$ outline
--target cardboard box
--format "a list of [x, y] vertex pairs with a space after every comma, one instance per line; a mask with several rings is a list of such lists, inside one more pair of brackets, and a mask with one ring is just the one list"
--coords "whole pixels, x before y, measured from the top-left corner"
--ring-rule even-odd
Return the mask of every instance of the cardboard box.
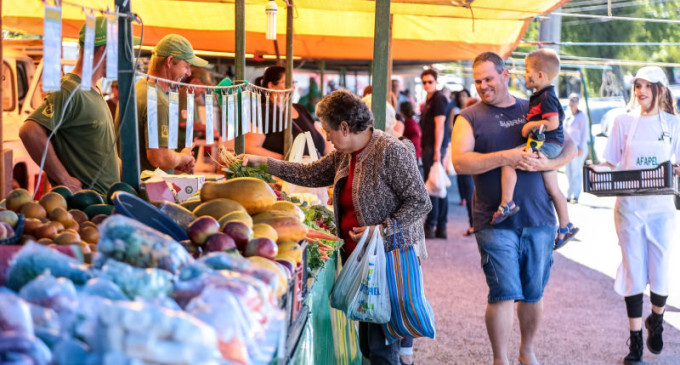
[[205, 175], [168, 175], [161, 178], [172, 185], [176, 195], [178, 202], [182, 202], [186, 200], [190, 197], [194, 195], [202, 187], [205, 182]]

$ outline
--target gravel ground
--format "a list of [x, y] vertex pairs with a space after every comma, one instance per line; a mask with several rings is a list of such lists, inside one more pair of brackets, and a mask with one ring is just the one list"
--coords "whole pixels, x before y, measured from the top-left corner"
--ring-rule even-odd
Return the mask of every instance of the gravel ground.
[[[429, 258], [423, 262], [426, 295], [434, 310], [437, 332], [436, 340], [420, 339], [415, 341], [414, 355], [417, 364], [491, 364], [492, 354], [484, 323], [487, 289], [480, 265], [480, 259], [474, 238], [461, 235], [467, 228], [465, 208], [457, 204], [457, 193], [453, 193], [449, 216], [448, 240], [428, 240]], [[623, 299], [612, 290], [613, 280], [609, 277], [558, 254], [554, 254], [555, 261], [545, 295], [543, 323], [539, 331], [536, 345], [537, 357], [544, 364], [581, 364], [585, 365], [620, 364], [627, 351], [628, 328]], [[680, 331], [666, 324], [664, 333], [665, 347], [662, 355], [652, 355], [646, 348], [644, 354], [645, 364], [680, 364]], [[519, 343], [519, 326], [515, 319], [508, 355], [512, 364], [517, 359]], [[649, 313], [649, 298], [645, 297], [644, 317]], [[667, 307], [668, 311], [678, 312], [677, 308]]]

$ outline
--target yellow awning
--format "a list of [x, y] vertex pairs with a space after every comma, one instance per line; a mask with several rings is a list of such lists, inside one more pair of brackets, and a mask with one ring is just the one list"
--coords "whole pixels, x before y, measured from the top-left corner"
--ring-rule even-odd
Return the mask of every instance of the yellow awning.
[[[393, 30], [392, 53], [393, 60], [424, 61], [444, 61], [470, 59], [482, 51], [494, 51], [506, 57], [514, 50], [531, 20], [536, 16], [546, 14], [569, 0], [474, 0], [468, 8], [457, 5], [468, 1], [418, 0], [393, 0], [391, 6]], [[307, 59], [326, 59], [369, 60], [373, 58], [373, 43], [375, 2], [367, 0], [295, 0], [294, 42], [294, 55]], [[144, 23], [143, 44], [152, 46], [166, 34], [177, 33], [187, 37], [196, 49], [220, 52], [234, 52], [234, 0], [132, 0], [132, 11], [139, 14]], [[4, 0], [2, 6], [4, 29], [31, 34], [43, 34], [44, 3], [39, 0]], [[274, 42], [265, 39], [266, 21], [264, 9], [267, 0], [246, 0], [246, 53], [261, 55], [275, 55]], [[76, 38], [85, 17], [82, 9], [64, 4], [62, 13], [63, 21], [63, 37]], [[285, 55], [286, 5], [282, 0], [276, 0], [279, 7], [277, 18], [277, 36], [280, 52]], [[113, 7], [113, 0], [69, 0], [91, 7], [106, 9]], [[134, 25], [134, 35], [142, 36], [142, 27]]]

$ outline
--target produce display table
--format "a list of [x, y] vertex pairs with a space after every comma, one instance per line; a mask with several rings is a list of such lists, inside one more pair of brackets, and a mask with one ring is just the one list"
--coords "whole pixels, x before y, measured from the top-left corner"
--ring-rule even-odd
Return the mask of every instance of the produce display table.
[[302, 330], [300, 337], [289, 362], [291, 364], [361, 364], [362, 360], [359, 348], [358, 334], [354, 322], [347, 319], [344, 313], [330, 307], [329, 298], [339, 266], [337, 251], [326, 263], [324, 267], [318, 272], [314, 281], [309, 288], [308, 294], [304, 301], [303, 310], [308, 309], [307, 321]]

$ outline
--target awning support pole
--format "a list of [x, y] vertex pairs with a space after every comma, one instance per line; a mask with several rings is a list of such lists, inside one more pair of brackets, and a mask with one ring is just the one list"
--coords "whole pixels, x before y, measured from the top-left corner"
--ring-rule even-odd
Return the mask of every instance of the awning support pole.
[[[293, 87], [293, 43], [294, 29], [293, 25], [294, 19], [294, 7], [293, 0], [286, 0], [287, 6], [287, 19], [286, 42], [286, 81], [285, 85], [287, 89]], [[284, 134], [284, 152], [287, 154], [291, 147], [293, 142], [292, 129], [292, 94], [288, 101], [288, 110], [290, 111], [286, 123], [287, 127]]]
[[387, 85], [389, 54], [390, 32], [390, 0], [376, 0], [375, 22], [374, 45], [373, 71], [372, 110], [375, 122], [375, 128], [381, 130], [385, 129]]
[[320, 90], [320, 97], [323, 98], [325, 94], [325, 80], [324, 82], [325, 76], [325, 60], [320, 60], [319, 62], [320, 82], [320, 86], [319, 84]]
[[588, 118], [589, 122], [588, 127], [588, 132], [590, 145], [590, 149], [589, 153], [590, 157], [589, 159], [595, 164], [599, 163], [598, 159], [595, 153], [594, 146], [594, 138], [592, 134], [592, 120], [589, 105], [589, 98], [587, 84], [586, 74], [583, 69], [584, 68], [579, 68], [579, 71], [581, 79], [581, 84], [586, 107], [586, 111]]
[[[235, 80], [234, 84], [241, 82], [245, 79], [245, 0], [236, 0], [235, 3]], [[243, 124], [243, 121], [239, 121], [237, 129], [241, 132], [235, 139], [235, 151], [236, 155], [245, 153], [245, 138], [240, 128]], [[241, 93], [238, 93], [238, 100], [240, 106], [241, 104], [240, 99]], [[237, 113], [237, 115], [241, 115], [241, 113]]]
[[[122, 173], [121, 179], [139, 191], [140, 179], [140, 151], [138, 131], [137, 108], [137, 102], [135, 85], [134, 52], [127, 54], [133, 48], [132, 27], [130, 17], [118, 17], [118, 36], [119, 48], [118, 67], [119, 99], [119, 119]], [[130, 1], [122, 0], [114, 1], [121, 13], [130, 14], [131, 8]]]

